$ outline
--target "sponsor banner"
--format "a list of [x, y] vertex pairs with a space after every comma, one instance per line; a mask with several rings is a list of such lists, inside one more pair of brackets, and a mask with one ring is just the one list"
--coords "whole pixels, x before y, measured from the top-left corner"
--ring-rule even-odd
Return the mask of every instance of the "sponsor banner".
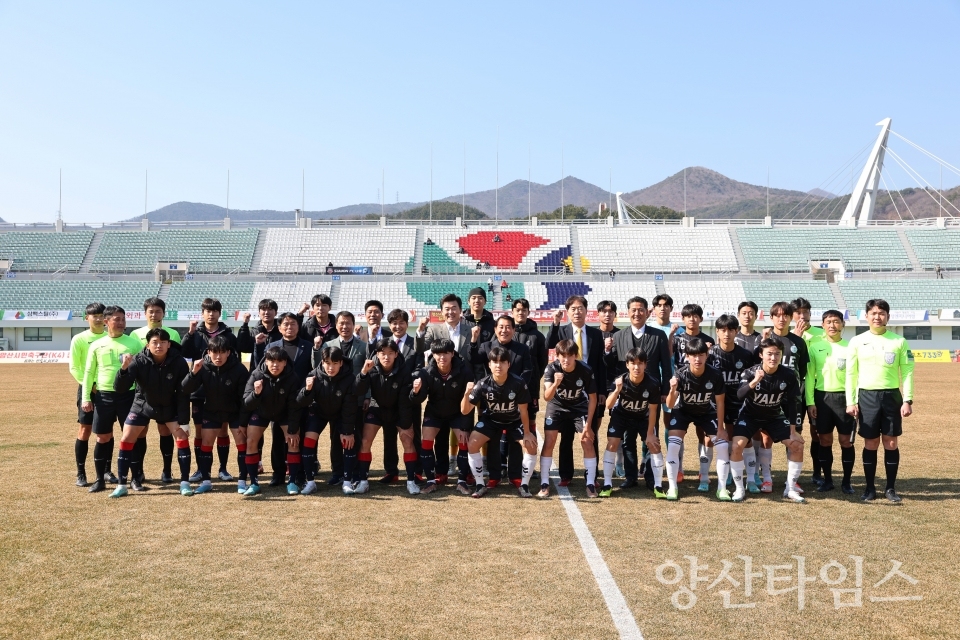
[[249, 313], [250, 315], [251, 321], [256, 321], [259, 317], [259, 309], [252, 309], [250, 310], [236, 310], [234, 316], [234, 320], [238, 321], [242, 321], [244, 314]]
[[33, 363], [56, 364], [64, 364], [69, 363], [69, 351], [0, 351], [0, 364], [5, 363]]
[[957, 361], [960, 356], [960, 351], [942, 350], [923, 350], [911, 349], [916, 362], [948, 362]]
[[373, 269], [369, 266], [327, 266], [324, 272], [328, 275], [340, 274], [361, 275], [368, 275], [373, 274]]
[[[889, 322], [923, 322], [929, 320], [929, 313], [925, 310], [891, 310]], [[866, 311], [860, 311], [858, 314], [859, 321], [867, 322]]]
[[[553, 323], [555, 310], [532, 310], [528, 317], [539, 324], [542, 323]], [[599, 324], [599, 313], [595, 310], [589, 310], [586, 315], [586, 324]], [[629, 321], [629, 314], [625, 311], [618, 311], [616, 321]], [[564, 309], [560, 323], [565, 323], [569, 321], [565, 310]]]
[[203, 322], [202, 311], [192, 311], [178, 310], [174, 312], [174, 317], [170, 318], [170, 312], [166, 313], [165, 319], [170, 319], [190, 322], [189, 321], [195, 320], [201, 323]]
[[72, 319], [72, 311], [56, 310], [5, 310], [0, 316], [0, 320], [11, 321], [68, 321]]
[[960, 309], [942, 309], [939, 314], [939, 320], [960, 320]]
[[[819, 327], [822, 322], [822, 314], [828, 309], [811, 309], [811, 324]], [[850, 316], [849, 310], [843, 309], [837, 309], [842, 313], [844, 322], [848, 321]]]

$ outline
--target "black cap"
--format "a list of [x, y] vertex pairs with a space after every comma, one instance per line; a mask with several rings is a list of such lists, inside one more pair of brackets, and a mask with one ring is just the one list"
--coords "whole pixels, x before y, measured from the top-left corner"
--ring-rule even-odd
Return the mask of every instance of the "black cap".
[[480, 287], [475, 287], [469, 291], [468, 299], [474, 295], [478, 295], [482, 297], [486, 302], [486, 293], [484, 289]]

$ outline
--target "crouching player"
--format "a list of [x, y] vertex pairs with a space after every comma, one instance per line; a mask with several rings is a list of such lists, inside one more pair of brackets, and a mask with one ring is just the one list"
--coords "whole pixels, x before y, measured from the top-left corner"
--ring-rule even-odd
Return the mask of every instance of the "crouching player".
[[420, 492], [424, 494], [433, 493], [437, 488], [435, 442], [439, 433], [447, 428], [457, 437], [458, 447], [457, 463], [459, 470], [458, 491], [466, 496], [471, 494], [467, 481], [470, 470], [467, 455], [467, 444], [470, 433], [468, 422], [469, 418], [461, 413], [461, 404], [468, 385], [473, 379], [472, 369], [461, 358], [457, 357], [454, 342], [448, 339], [435, 340], [430, 347], [432, 358], [428, 365], [419, 372], [412, 385], [410, 399], [418, 405], [427, 402], [423, 419], [420, 461], [427, 482]]
[[171, 339], [168, 330], [160, 328], [154, 328], [145, 333], [146, 349], [134, 356], [123, 353], [121, 368], [116, 372], [115, 388], [124, 388], [136, 383], [136, 395], [123, 427], [118, 458], [118, 485], [110, 497], [116, 498], [127, 495], [127, 472], [132, 471], [131, 487], [136, 491], [144, 491], [140, 478], [144, 458], [134, 450], [135, 444], [147, 431], [150, 421], [154, 420], [172, 434], [182, 453], [178, 458], [181, 474], [180, 493], [186, 496], [194, 495], [189, 483], [191, 460], [187, 433], [179, 425], [189, 425], [190, 414], [189, 393], [182, 389], [181, 382], [188, 373], [188, 366], [178, 350], [171, 350]]
[[[222, 429], [228, 427], [232, 432], [237, 444], [241, 478], [238, 482], [238, 492], [243, 493], [246, 489], [245, 479], [247, 468], [245, 461], [246, 445], [244, 401], [243, 396], [249, 373], [234, 352], [231, 340], [222, 334], [210, 339], [206, 346], [206, 355], [194, 360], [192, 368], [182, 382], [183, 390], [188, 394], [198, 395], [204, 399], [201, 409], [194, 417], [196, 424], [199, 420], [200, 434], [200, 448], [197, 452], [201, 483], [195, 493], [205, 493], [212, 489], [210, 476], [213, 460], [213, 447]], [[185, 450], [188, 443], [177, 441], [179, 460], [185, 455], [189, 460], [189, 450]], [[255, 461], [252, 471], [254, 478], [258, 467]]]
[[[316, 491], [316, 470], [318, 437], [329, 424], [331, 430], [338, 434], [345, 452], [353, 450], [356, 413], [358, 406], [356, 388], [356, 381], [350, 361], [344, 359], [342, 350], [338, 347], [326, 346], [320, 352], [321, 364], [307, 376], [304, 387], [297, 396], [297, 404], [302, 408], [307, 406], [307, 418], [302, 447], [302, 459], [306, 483], [300, 494], [309, 495]], [[346, 477], [351, 477], [354, 470], [352, 463]]]
[[597, 498], [596, 484], [597, 461], [594, 445], [595, 434], [592, 428], [585, 428], [585, 424], [591, 426], [597, 403], [597, 391], [593, 373], [589, 366], [578, 360], [579, 349], [573, 340], [562, 340], [555, 346], [556, 360], [548, 364], [544, 372], [544, 398], [547, 402], [544, 427], [544, 441], [540, 462], [540, 473], [541, 487], [537, 497], [549, 497], [549, 473], [553, 460], [553, 450], [559, 434], [566, 429], [580, 434], [586, 473], [586, 492], [588, 497]]
[[[685, 364], [678, 368], [670, 383], [667, 404], [673, 408], [668, 427], [667, 475], [669, 484], [667, 500], [679, 500], [677, 477], [680, 464], [680, 454], [684, 436], [691, 423], [704, 434], [717, 453], [718, 490], [717, 495], [720, 500], [729, 501], [730, 495], [725, 486], [729, 468], [729, 437], [723, 425], [719, 423], [725, 411], [725, 387], [722, 373], [707, 365], [709, 351], [707, 342], [697, 337], [688, 339], [685, 346]], [[709, 491], [709, 478], [701, 466], [701, 476], [698, 491]]]
[[[249, 375], [244, 393], [244, 408], [250, 412], [246, 434], [248, 451], [253, 450], [256, 457], [259, 452], [259, 442], [265, 430], [272, 423], [277, 424], [284, 435], [287, 446], [287, 463], [290, 479], [287, 488], [288, 495], [300, 494], [300, 487], [293, 481], [299, 474], [301, 462], [299, 429], [300, 411], [297, 399], [301, 387], [297, 376], [292, 367], [288, 353], [281, 347], [275, 346], [266, 350], [263, 362]], [[243, 495], [254, 496], [260, 492], [256, 466], [251, 467], [249, 457], [246, 466], [252, 482]], [[279, 470], [273, 469], [275, 477]]]
[[795, 424], [796, 404], [800, 399], [799, 383], [794, 371], [781, 364], [784, 343], [775, 335], [761, 341], [759, 348], [761, 363], [745, 370], [741, 377], [737, 395], [744, 403], [739, 414], [734, 433], [733, 448], [731, 454], [731, 466], [736, 486], [732, 501], [739, 502], [745, 499], [743, 451], [755, 435], [762, 430], [775, 442], [782, 442], [787, 446], [788, 462], [788, 473], [783, 497], [798, 503], [805, 502], [794, 486], [802, 468], [803, 438], [797, 433]]
[[530, 497], [529, 484], [536, 463], [537, 439], [529, 420], [528, 405], [531, 401], [529, 389], [523, 379], [509, 372], [510, 354], [507, 349], [498, 345], [488, 352], [488, 366], [491, 373], [475, 384], [469, 383], [461, 403], [461, 413], [466, 416], [479, 406], [480, 410], [477, 423], [473, 428], [467, 443], [469, 463], [476, 483], [472, 497], [482, 498], [489, 490], [483, 480], [483, 460], [482, 447], [490, 441], [498, 442], [505, 429], [512, 441], [522, 441], [524, 449], [521, 484], [519, 491], [520, 497]]
[[[627, 373], [615, 378], [613, 389], [606, 399], [606, 406], [610, 411], [603, 465], [604, 483], [599, 495], [608, 498], [612, 491], [612, 480], [616, 464], [618, 450], [624, 437], [630, 433], [644, 441], [650, 453], [649, 458], [652, 468], [655, 498], [666, 498], [661, 487], [664, 461], [659, 439], [657, 410], [660, 398], [660, 383], [646, 374], [647, 354], [639, 348], [631, 348], [625, 357]], [[651, 399], [654, 408], [651, 410]]]

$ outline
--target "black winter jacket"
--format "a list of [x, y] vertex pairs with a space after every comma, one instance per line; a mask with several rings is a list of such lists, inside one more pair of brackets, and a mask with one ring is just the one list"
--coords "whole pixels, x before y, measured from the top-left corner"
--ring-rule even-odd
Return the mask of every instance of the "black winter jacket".
[[[266, 362], [251, 372], [244, 391], [244, 405], [251, 415], [257, 414], [262, 418], [275, 421], [279, 424], [286, 424], [291, 435], [299, 432], [301, 410], [296, 400], [302, 384], [288, 362], [278, 378], [269, 375]], [[263, 389], [259, 395], [255, 393], [254, 384], [258, 380], [263, 382]]]
[[448, 419], [461, 415], [461, 402], [466, 390], [467, 383], [472, 382], [474, 378], [471, 367], [458, 358], [452, 359], [450, 376], [444, 380], [437, 367], [436, 362], [431, 359], [430, 363], [418, 372], [418, 376], [421, 381], [421, 387], [419, 393], [414, 393], [411, 388], [410, 400], [418, 404], [427, 402], [424, 416], [440, 419]]
[[301, 407], [307, 407], [334, 423], [338, 423], [339, 433], [343, 435], [353, 435], [355, 431], [355, 423], [358, 407], [355, 378], [350, 361], [344, 361], [338, 374], [332, 377], [327, 374], [321, 366], [311, 371], [309, 375], [315, 378], [312, 390], [302, 388], [297, 396], [297, 404]]
[[136, 393], [132, 411], [154, 419], [161, 415], [168, 416], [175, 411], [179, 424], [189, 424], [190, 417], [189, 394], [182, 389], [182, 381], [189, 371], [189, 367], [178, 351], [170, 350], [163, 363], [157, 364], [146, 347], [142, 352], [136, 355], [127, 369], [118, 369], [114, 389], [128, 388], [131, 384], [136, 383]]
[[206, 356], [201, 371], [194, 375], [191, 368], [182, 382], [183, 391], [189, 394], [202, 389], [201, 397], [205, 397], [204, 414], [238, 414], [243, 411], [244, 404], [243, 395], [249, 372], [236, 355], [231, 354], [223, 366], [217, 367]]

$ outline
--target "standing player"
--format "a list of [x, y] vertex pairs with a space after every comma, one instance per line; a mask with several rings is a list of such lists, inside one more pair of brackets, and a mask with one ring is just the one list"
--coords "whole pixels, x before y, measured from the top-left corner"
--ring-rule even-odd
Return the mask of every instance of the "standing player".
[[[605, 342], [620, 330], [615, 324], [617, 317], [617, 307], [614, 301], [604, 300], [597, 304], [598, 322], [598, 328], [601, 332]], [[613, 390], [614, 384], [617, 377], [616, 372], [613, 368], [606, 368], [606, 384], [602, 387], [608, 396]], [[621, 445], [617, 450], [616, 457], [615, 470], [618, 478], [625, 478], [623, 450]], [[598, 407], [594, 415], [594, 420], [596, 424], [595, 432], [599, 433], [599, 428], [604, 412], [605, 404]]]
[[147, 347], [135, 356], [123, 354], [120, 370], [116, 372], [115, 385], [118, 389], [136, 383], [136, 395], [132, 406], [124, 422], [118, 459], [119, 482], [111, 497], [115, 498], [127, 495], [127, 472], [132, 471], [131, 487], [136, 491], [144, 491], [140, 478], [143, 460], [135, 450], [135, 444], [145, 437], [150, 421], [154, 420], [173, 436], [187, 456], [179, 459], [181, 475], [180, 493], [185, 496], [194, 495], [189, 483], [190, 464], [188, 434], [179, 426], [189, 424], [190, 416], [189, 393], [182, 389], [181, 383], [188, 373], [188, 366], [178, 350], [171, 349], [170, 335], [165, 328], [153, 328], [146, 333]]
[[[531, 403], [527, 406], [531, 425], [536, 425], [536, 416], [539, 410], [539, 399], [543, 373], [548, 362], [548, 353], [545, 337], [534, 320], [529, 319], [530, 307], [529, 301], [524, 298], [517, 298], [512, 304], [512, 314], [516, 324], [515, 340], [529, 347], [532, 363], [532, 369], [528, 385], [531, 392]], [[519, 443], [508, 439], [505, 433], [501, 443], [501, 460], [507, 464], [507, 475], [514, 484], [519, 484], [522, 473], [522, 448]]]
[[[673, 337], [672, 355], [674, 371], [685, 365], [686, 361], [684, 356], [686, 343], [693, 338], [701, 338], [706, 342], [708, 349], [715, 344], [711, 337], [700, 330], [703, 318], [703, 311], [699, 304], [686, 304], [681, 311], [681, 315], [684, 325], [684, 332], [677, 331]], [[709, 470], [713, 457], [713, 449], [710, 438], [697, 425], [698, 451], [700, 470], [698, 477], [699, 483], [698, 490], [706, 492], [709, 488]], [[682, 482], [682, 476], [684, 447], [681, 442], [678, 467], [678, 481]]]
[[[725, 412], [722, 416], [724, 427], [728, 435], [732, 434], [736, 424], [738, 415], [743, 403], [737, 394], [741, 375], [744, 371], [758, 363], [753, 353], [736, 343], [736, 337], [739, 332], [740, 326], [736, 316], [724, 314], [716, 320], [717, 344], [710, 349], [710, 359], [707, 364], [723, 374], [726, 393], [724, 405]], [[756, 456], [752, 446], [747, 446], [743, 452], [747, 473], [747, 487], [749, 492], [758, 493], [759, 489], [755, 481]], [[719, 488], [725, 489], [726, 485]]]
[[[811, 303], [803, 297], [799, 297], [789, 303], [793, 306], [792, 318], [794, 325], [793, 334], [799, 336], [803, 339], [809, 355], [811, 344], [824, 336], [824, 330], [820, 327], [811, 326]], [[819, 485], [822, 481], [822, 474], [819, 449], [819, 438], [817, 428], [816, 418], [807, 411], [802, 416], [807, 417], [811, 428], [810, 433], [811, 437], [809, 448], [813, 470], [812, 479], [815, 484]], [[798, 372], [801, 382], [801, 388], [805, 397], [806, 393], [805, 388], [806, 370], [802, 370]]]
[[[669, 487], [667, 493], [667, 500], [678, 500], [678, 476], [681, 444], [691, 422], [696, 426], [698, 434], [703, 433], [717, 449], [718, 499], [729, 501], [730, 497], [725, 488], [729, 467], [729, 437], [720, 422], [725, 414], [725, 393], [723, 376], [719, 371], [707, 366], [710, 351], [707, 342], [698, 336], [688, 339], [684, 344], [685, 364], [678, 367], [671, 381], [667, 404], [673, 407], [668, 431], [667, 472]], [[698, 491], [709, 491], [709, 474], [702, 474]]]
[[324, 343], [337, 336], [334, 318], [330, 314], [332, 303], [331, 299], [326, 294], [317, 294], [311, 299], [310, 308], [310, 316], [301, 323], [301, 337], [309, 340], [313, 343], [316, 350], [320, 349]]
[[259, 302], [258, 309], [259, 320], [251, 329], [249, 325], [250, 316], [248, 312], [243, 314], [243, 323], [237, 334], [238, 346], [240, 353], [253, 353], [256, 345], [262, 345], [280, 340], [282, 336], [276, 318], [278, 314], [278, 304], [273, 299], [263, 299]]
[[763, 339], [761, 334], [755, 330], [755, 324], [759, 313], [758, 306], [755, 302], [749, 301], [743, 301], [738, 306], [738, 311], [737, 315], [740, 325], [740, 329], [735, 339], [737, 344], [752, 353], [756, 353], [760, 342]]
[[[71, 341], [69, 363], [69, 371], [78, 384], [77, 392], [78, 432], [75, 444], [75, 454], [77, 469], [77, 477], [76, 486], [83, 487], [88, 487], [85, 466], [94, 416], [92, 411], [87, 412], [82, 410], [82, 393], [83, 379], [88, 351], [91, 344], [105, 336], [104, 317], [104, 305], [98, 302], [87, 305], [84, 317], [90, 328], [74, 336]], [[117, 478], [110, 473], [109, 458], [106, 470], [107, 482], [116, 483]]]
[[[469, 291], [468, 300], [467, 299], [469, 312], [463, 315], [463, 319], [467, 322], [470, 328], [476, 327], [480, 327], [480, 333], [478, 339], [482, 343], [488, 342], [494, 338], [495, 330], [495, 321], [490, 311], [485, 309], [485, 305], [487, 301], [485, 291], [480, 287], [475, 287]], [[480, 377], [486, 376], [485, 370]]]
[[94, 460], [97, 479], [90, 487], [89, 492], [99, 492], [105, 489], [105, 474], [113, 453], [114, 444], [113, 435], [114, 424], [123, 421], [129, 413], [135, 396], [132, 386], [116, 386], [116, 374], [121, 365], [123, 354], [133, 355], [141, 351], [139, 339], [124, 334], [126, 326], [126, 311], [118, 306], [108, 306], [103, 310], [107, 335], [89, 345], [81, 392], [81, 412], [93, 414], [92, 433], [96, 435], [97, 441], [94, 450]]
[[529, 482], [536, 462], [537, 440], [529, 421], [527, 406], [530, 400], [530, 394], [526, 383], [521, 378], [510, 373], [507, 349], [497, 346], [488, 353], [488, 365], [491, 373], [476, 384], [470, 383], [461, 402], [461, 413], [467, 417], [479, 406], [480, 411], [476, 425], [474, 425], [468, 441], [468, 458], [476, 484], [472, 497], [482, 498], [489, 490], [483, 479], [483, 462], [482, 447], [491, 440], [498, 440], [503, 431], [507, 430], [511, 439], [523, 441], [524, 450], [522, 483], [518, 493], [523, 497], [531, 497]]
[[566, 429], [580, 434], [586, 473], [586, 493], [591, 499], [598, 496], [596, 488], [597, 458], [594, 445], [596, 435], [591, 427], [597, 403], [597, 390], [595, 377], [589, 367], [577, 358], [580, 354], [576, 344], [570, 340], [562, 340], [555, 348], [556, 360], [547, 365], [544, 375], [544, 399], [547, 403], [544, 431], [544, 441], [540, 463], [541, 488], [538, 497], [544, 498], [549, 496], [549, 471], [552, 465], [553, 450], [558, 434]]
[[733, 446], [730, 458], [736, 489], [732, 498], [735, 503], [745, 499], [743, 451], [757, 432], [762, 430], [775, 442], [782, 442], [787, 446], [788, 472], [783, 497], [801, 504], [805, 500], [796, 489], [796, 481], [802, 469], [803, 441], [793, 422], [796, 415], [796, 402], [800, 401], [799, 383], [794, 372], [782, 364], [784, 343], [778, 337], [772, 336], [761, 341], [759, 348], [761, 363], [748, 369], [741, 375], [738, 395], [744, 403], [739, 414], [733, 437]]
[[827, 310], [822, 315], [823, 337], [810, 343], [809, 353], [811, 361], [807, 371], [805, 386], [805, 397], [807, 409], [811, 422], [816, 421], [818, 435], [820, 442], [819, 452], [823, 481], [818, 491], [823, 492], [832, 491], [834, 487], [832, 476], [833, 454], [833, 429], [837, 430], [840, 442], [843, 474], [841, 489], [845, 494], [854, 494], [850, 483], [855, 457], [852, 438], [856, 420], [846, 413], [846, 374], [848, 358], [848, 342], [841, 337], [844, 326], [843, 315], [839, 310]]
[[664, 462], [659, 439], [657, 411], [660, 401], [660, 383], [646, 373], [647, 355], [642, 349], [634, 348], [627, 352], [625, 360], [627, 373], [616, 378], [612, 392], [607, 396], [606, 405], [610, 412], [607, 434], [607, 446], [604, 455], [604, 485], [600, 493], [600, 497], [609, 497], [612, 492], [612, 477], [618, 448], [626, 434], [633, 432], [634, 441], [641, 436], [650, 452], [651, 469], [655, 498], [666, 498], [661, 489]]
[[902, 434], [902, 420], [912, 415], [914, 357], [904, 337], [886, 329], [890, 313], [889, 303], [881, 299], [870, 299], [866, 305], [866, 314], [870, 329], [849, 341], [846, 380], [847, 414], [860, 418], [859, 434], [865, 439], [862, 456], [866, 487], [861, 500], [870, 501], [876, 499], [875, 480], [878, 448], [882, 440], [885, 453], [886, 484], [885, 495], [889, 501], [899, 504], [902, 500], [894, 489], [899, 465], [898, 437]]

